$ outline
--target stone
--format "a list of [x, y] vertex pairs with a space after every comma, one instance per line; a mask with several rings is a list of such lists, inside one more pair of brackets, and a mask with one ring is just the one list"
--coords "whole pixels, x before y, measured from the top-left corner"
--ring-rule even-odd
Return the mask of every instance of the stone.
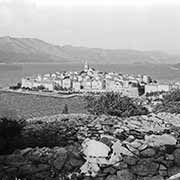
[[54, 167], [58, 170], [61, 170], [63, 167], [67, 158], [67, 152], [65, 148], [59, 148], [57, 149], [56, 149], [53, 162], [52, 162]]
[[28, 155], [26, 154], [28, 153], [33, 150], [32, 149], [32, 148], [28, 148], [21, 150], [20, 153], [22, 156]]
[[41, 172], [39, 173], [35, 173], [37, 174], [33, 175], [34, 179], [42, 180], [46, 180], [44, 179], [49, 180], [53, 180], [48, 176], [50, 176], [49, 172]]
[[140, 159], [135, 166], [132, 166], [131, 168], [134, 174], [138, 175], [139, 176], [152, 176], [156, 174], [157, 174], [159, 166], [159, 164], [152, 161], [153, 160], [148, 158], [146, 159]]
[[84, 161], [79, 159], [74, 158], [70, 158], [69, 163], [73, 168], [78, 168], [83, 165]]
[[122, 162], [119, 162], [117, 167], [116, 168], [120, 170], [125, 169], [129, 168], [128, 167], [127, 163], [123, 162], [125, 161], [120, 161]]
[[47, 164], [39, 164], [35, 167], [37, 172], [46, 171], [51, 167]]
[[122, 144], [119, 140], [115, 142], [112, 147], [114, 154], [115, 152], [117, 156], [121, 156], [121, 154], [129, 156], [131, 156], [135, 155], [124, 146]]
[[[175, 167], [168, 168], [168, 176], [170, 177], [175, 175], [179, 173], [180, 173], [180, 167], [174, 166]], [[180, 178], [179, 178], [175, 180], [180, 180]]]
[[105, 144], [99, 141], [87, 139], [82, 143], [82, 147], [84, 155], [86, 155], [88, 158], [89, 156], [96, 157], [107, 157], [110, 150], [110, 148]]
[[[104, 177], [96, 177], [92, 180], [104, 180]], [[77, 180], [78, 180], [78, 179], [77, 178]]]
[[108, 167], [103, 169], [103, 173], [108, 174], [115, 174], [116, 170], [116, 169], [112, 167]]
[[159, 175], [163, 176], [164, 177], [168, 175], [167, 170], [167, 168], [162, 164], [160, 164], [159, 171]]
[[109, 147], [111, 147], [113, 143], [112, 143], [110, 139], [106, 137], [102, 137], [100, 140], [101, 142], [105, 144]]
[[119, 180], [134, 180], [135, 178], [132, 172], [131, 172], [127, 169], [122, 169], [124, 170], [117, 171], [117, 176]]
[[17, 171], [18, 169], [14, 167], [9, 167], [11, 168], [6, 169], [6, 173], [10, 174], [14, 174], [18, 172]]
[[175, 164], [178, 166], [180, 166], [180, 149], [176, 149], [173, 153]]
[[169, 161], [174, 161], [174, 157], [173, 154], [165, 154], [165, 159]]
[[148, 148], [140, 152], [140, 155], [144, 157], [152, 157], [156, 155], [156, 151], [152, 148]]
[[80, 171], [81, 169], [81, 173], [85, 174], [86, 176], [90, 176], [95, 177], [96, 176], [100, 169], [98, 162], [98, 159], [92, 159], [88, 160], [87, 158], [87, 160], [83, 165], [82, 167], [81, 165]]
[[157, 147], [165, 145], [176, 145], [177, 140], [176, 139], [176, 138], [168, 134], [158, 135], [153, 135], [155, 134], [148, 136], [146, 134], [145, 139], [145, 141], [148, 145], [153, 147]]
[[126, 156], [123, 158], [123, 161], [129, 165], [131, 165], [131, 166], [136, 164], [138, 160], [136, 157]]
[[157, 176], [147, 177], [143, 178], [143, 180], [164, 180], [164, 178], [162, 176], [158, 175]]
[[19, 169], [19, 173], [24, 176], [25, 175], [30, 175], [35, 173], [38, 172], [38, 171], [35, 166], [32, 166], [32, 164], [28, 164], [27, 162], [27, 164], [20, 167]]
[[110, 175], [108, 176], [107, 176], [105, 180], [121, 180], [115, 175]]

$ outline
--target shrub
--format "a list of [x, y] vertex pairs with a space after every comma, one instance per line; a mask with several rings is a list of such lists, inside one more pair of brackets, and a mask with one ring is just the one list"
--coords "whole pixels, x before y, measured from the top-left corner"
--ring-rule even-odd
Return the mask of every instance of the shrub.
[[96, 115], [104, 114], [116, 116], [125, 117], [133, 116], [138, 115], [144, 115], [148, 113], [148, 110], [140, 104], [137, 104], [133, 99], [126, 96], [122, 96], [122, 95], [118, 93], [108, 92], [109, 93], [105, 93], [98, 96], [85, 96], [85, 100], [87, 104], [87, 106], [86, 107], [89, 112]]
[[180, 112], [180, 90], [178, 89], [173, 91], [172, 91], [168, 93], [163, 97], [162, 104], [159, 104], [155, 106], [153, 111], [156, 112], [166, 112], [179, 114]]
[[19, 136], [20, 138], [22, 128], [24, 127], [25, 121], [21, 119], [17, 119], [16, 120], [17, 116], [14, 116], [14, 119], [12, 115], [13, 115], [12, 112], [9, 111], [7, 114], [7, 116], [3, 115], [3, 117], [1, 112], [0, 123], [0, 154], [9, 153], [13, 151], [17, 148], [19, 143], [18, 142]]
[[20, 148], [31, 147], [35, 147], [37, 146], [42, 147], [46, 146], [47, 147], [61, 146], [65, 146], [69, 143], [67, 142], [74, 139], [74, 142], [77, 142], [77, 129], [75, 129], [75, 125], [74, 124], [70, 124], [67, 118], [67, 121], [52, 121], [48, 122], [44, 121], [37, 121], [29, 123], [23, 128], [22, 135], [21, 144]]
[[164, 97], [164, 101], [165, 103], [172, 102], [180, 102], [180, 89], [178, 89], [173, 91], [172, 91], [166, 95]]

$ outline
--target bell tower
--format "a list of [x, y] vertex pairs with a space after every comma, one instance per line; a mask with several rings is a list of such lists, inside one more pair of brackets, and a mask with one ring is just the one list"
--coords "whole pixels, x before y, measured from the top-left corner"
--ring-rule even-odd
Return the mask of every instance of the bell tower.
[[89, 66], [87, 62], [88, 61], [84, 61], [84, 70], [86, 73], [89, 69]]

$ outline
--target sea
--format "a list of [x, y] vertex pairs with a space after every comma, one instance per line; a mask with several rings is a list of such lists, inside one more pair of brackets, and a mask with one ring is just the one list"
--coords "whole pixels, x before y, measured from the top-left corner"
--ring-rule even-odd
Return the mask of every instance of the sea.
[[[52, 73], [66, 71], [79, 71], [83, 70], [83, 64], [41, 64], [35, 63], [37, 64], [0, 64], [0, 87], [5, 87], [9, 86], [14, 85], [21, 80], [22, 77], [30, 76], [39, 74]], [[146, 75], [150, 75], [153, 79], [158, 81], [161, 82], [180, 82], [180, 69], [177, 68], [171, 65], [165, 64], [133, 64], [90, 64], [90, 67], [92, 67], [96, 69], [96, 70], [110, 72], [118, 72], [123, 74], [136, 75], [141, 74]]]

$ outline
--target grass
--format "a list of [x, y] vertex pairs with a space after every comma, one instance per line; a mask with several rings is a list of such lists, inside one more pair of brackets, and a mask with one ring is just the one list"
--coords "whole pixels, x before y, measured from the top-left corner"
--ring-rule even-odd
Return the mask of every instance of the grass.
[[38, 117], [50, 115], [59, 114], [63, 111], [65, 104], [67, 104], [69, 113], [85, 113], [86, 111], [84, 107], [85, 107], [85, 105], [82, 97], [61, 98], [49, 97], [45, 97], [37, 95], [32, 95], [22, 94], [7, 92], [0, 92], [0, 114], [6, 109], [15, 110], [18, 116], [22, 118], [26, 119], [34, 117]]

